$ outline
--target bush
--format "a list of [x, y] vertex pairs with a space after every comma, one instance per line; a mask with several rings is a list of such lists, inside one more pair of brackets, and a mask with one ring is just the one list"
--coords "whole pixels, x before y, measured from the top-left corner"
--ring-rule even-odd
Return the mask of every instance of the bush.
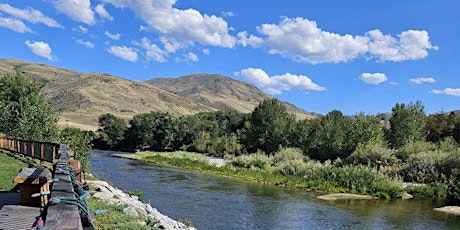
[[394, 155], [393, 151], [387, 148], [380, 145], [372, 144], [365, 144], [359, 143], [356, 149], [350, 156], [345, 159], [345, 163], [355, 165], [362, 165], [367, 166], [371, 168], [376, 167], [380, 168], [380, 166], [387, 166], [397, 164], [398, 160]]
[[288, 160], [282, 161], [276, 164], [275, 167], [275, 172], [279, 172], [283, 175], [302, 176], [305, 175], [308, 169], [308, 165], [301, 159], [297, 159], [295, 160]]
[[399, 148], [397, 152], [395, 153], [398, 158], [404, 161], [406, 161], [410, 157], [418, 154], [424, 152], [428, 152], [432, 151], [436, 148], [435, 147], [432, 143], [424, 141], [418, 141], [414, 142], [410, 142]]
[[324, 165], [323, 167], [319, 167], [314, 173], [307, 176], [308, 180], [316, 181], [319, 186], [319, 189], [328, 190], [328, 186], [334, 188], [345, 188], [344, 192], [349, 192], [353, 193], [377, 195], [380, 197], [389, 197], [393, 198], [401, 196], [403, 192], [402, 185], [398, 182], [393, 180], [389, 177], [378, 173], [375, 169], [371, 169], [364, 167], [351, 166], [337, 167], [330, 165]]
[[274, 158], [273, 160], [275, 164], [280, 163], [286, 161], [301, 160], [305, 159], [305, 158], [301, 149], [297, 148], [284, 148], [274, 154]]
[[251, 169], [265, 169], [269, 168], [272, 164], [273, 163], [273, 159], [265, 154], [264, 152], [260, 151], [257, 152], [252, 154], [247, 155], [243, 155], [236, 157], [234, 157], [232, 161], [232, 165], [237, 167]]
[[436, 167], [436, 163], [434, 159], [429, 156], [425, 156], [412, 160], [407, 163], [405, 167], [401, 169], [400, 174], [402, 176], [404, 181], [416, 182], [421, 183], [429, 183], [437, 181], [439, 178], [439, 173]]

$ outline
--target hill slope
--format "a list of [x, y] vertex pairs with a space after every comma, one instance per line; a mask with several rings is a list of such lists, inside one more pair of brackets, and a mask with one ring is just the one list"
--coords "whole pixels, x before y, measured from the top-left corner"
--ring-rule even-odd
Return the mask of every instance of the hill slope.
[[[93, 130], [97, 129], [98, 116], [105, 113], [111, 113], [123, 118], [129, 119], [136, 114], [149, 112], [153, 110], [166, 111], [176, 115], [188, 115], [204, 111], [213, 111], [228, 108], [232, 108], [245, 113], [250, 112], [264, 99], [269, 97], [254, 86], [249, 84], [237, 81], [230, 78], [217, 75], [202, 74], [170, 79], [153, 79], [148, 82], [138, 82], [100, 73], [80, 73], [75, 71], [57, 68], [51, 66], [8, 59], [0, 59], [0, 76], [18, 71], [25, 75], [45, 83], [42, 92], [46, 100], [59, 114], [59, 124], [63, 126], [67, 125], [88, 130]], [[287, 104], [291, 111], [295, 111], [296, 115], [302, 118], [311, 117], [312, 115], [291, 105]]]
[[[178, 78], [156, 78], [146, 81], [147, 82], [155, 86], [200, 103], [217, 109], [235, 109], [241, 112], [247, 113], [251, 112], [262, 100], [272, 98], [251, 84], [239, 81], [233, 79], [222, 75], [200, 73], [202, 74], [197, 74], [185, 76]], [[317, 117], [319, 114], [304, 111], [287, 102], [283, 102], [290, 112], [294, 113], [300, 119]]]

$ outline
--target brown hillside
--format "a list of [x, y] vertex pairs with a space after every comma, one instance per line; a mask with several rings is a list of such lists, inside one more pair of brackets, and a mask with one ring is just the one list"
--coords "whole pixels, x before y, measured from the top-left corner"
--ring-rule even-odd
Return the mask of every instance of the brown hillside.
[[[111, 113], [126, 119], [132, 118], [135, 114], [149, 112], [153, 110], [169, 112], [175, 115], [189, 115], [204, 111], [213, 111], [221, 109], [232, 108], [242, 112], [250, 112], [264, 99], [269, 97], [254, 86], [249, 84], [237, 81], [230, 78], [217, 75], [202, 74], [170, 79], [154, 79], [148, 82], [137, 82], [99, 73], [80, 73], [75, 71], [57, 68], [51, 66], [8, 59], [0, 59], [0, 76], [9, 73], [13, 73], [17, 70], [23, 74], [45, 83], [42, 93], [47, 101], [59, 114], [59, 125], [64, 126], [69, 126], [81, 128], [87, 130], [96, 130], [98, 125], [97, 121], [100, 114]], [[312, 116], [302, 110], [297, 109], [297, 116], [303, 118]], [[290, 105], [292, 112], [296, 106]]]

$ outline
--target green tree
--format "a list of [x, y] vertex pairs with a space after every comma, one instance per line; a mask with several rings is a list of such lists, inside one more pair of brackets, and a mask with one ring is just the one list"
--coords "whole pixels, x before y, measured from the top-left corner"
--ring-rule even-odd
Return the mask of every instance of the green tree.
[[407, 105], [397, 103], [392, 109], [392, 116], [390, 119], [390, 128], [388, 134], [388, 138], [389, 142], [393, 148], [399, 148], [410, 142], [423, 141], [425, 138], [426, 116], [424, 109], [424, 107], [420, 101], [417, 101], [415, 104], [411, 102]]
[[259, 149], [269, 154], [273, 154], [281, 148], [279, 147], [289, 147], [291, 134], [294, 127], [295, 116], [287, 111], [286, 107], [277, 99], [268, 99], [261, 102], [258, 107], [255, 108], [249, 119], [250, 125], [246, 133], [246, 144], [248, 151], [254, 152]]
[[130, 126], [126, 132], [126, 137], [127, 143], [132, 144], [136, 148], [142, 147], [165, 148], [171, 147], [172, 143], [174, 139], [174, 118], [171, 114], [158, 111], [153, 111], [149, 113], [135, 115], [130, 122]]
[[432, 142], [439, 142], [445, 139], [446, 137], [453, 136], [455, 126], [460, 120], [459, 116], [452, 112], [452, 113], [448, 114], [442, 113], [431, 115], [427, 118], [426, 130], [427, 134], [426, 139]]
[[89, 144], [94, 136], [93, 132], [83, 131], [77, 128], [73, 128], [67, 127], [60, 131], [59, 142], [68, 146], [74, 153], [74, 158], [80, 161], [82, 165], [83, 171], [89, 172], [91, 164], [90, 163], [91, 152], [91, 148]]
[[323, 117], [313, 121], [312, 143], [310, 148], [307, 153], [311, 158], [323, 161], [331, 159], [335, 159], [339, 157], [343, 159], [351, 153], [351, 147], [347, 145], [350, 143], [349, 138], [350, 130], [352, 126], [352, 118], [345, 116], [338, 110], [333, 110]]
[[99, 116], [99, 127], [97, 131], [99, 137], [95, 141], [96, 147], [101, 148], [107, 148], [112, 149], [121, 147], [120, 144], [123, 141], [125, 132], [128, 128], [126, 121], [112, 114], [108, 113]]
[[18, 72], [15, 74], [6, 74], [0, 81], [0, 132], [5, 133], [8, 137], [28, 140], [43, 141], [55, 141], [58, 135], [57, 119], [53, 110], [48, 106], [40, 92], [42, 85], [32, 79], [25, 77]]

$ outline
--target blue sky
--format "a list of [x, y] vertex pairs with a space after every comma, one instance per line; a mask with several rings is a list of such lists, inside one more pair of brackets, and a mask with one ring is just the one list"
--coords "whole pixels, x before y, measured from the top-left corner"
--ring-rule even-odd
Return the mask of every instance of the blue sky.
[[354, 1], [332, 0], [317, 1], [299, 0], [285, 1], [265, 0], [244, 1], [238, 0], [37, 0], [0, 1], [0, 57], [41, 63], [83, 72], [101, 72], [133, 80], [142, 81], [157, 77], [177, 77], [198, 73], [215, 73], [252, 83], [264, 91], [278, 98], [292, 103], [305, 110], [325, 114], [336, 108], [349, 116], [361, 112], [372, 114], [390, 111], [395, 104], [422, 101], [427, 113], [433, 113], [460, 109], [460, 81], [458, 77], [460, 62], [460, 13], [460, 0], [434, 1], [430, 0], [380, 1], [358, 0]]

